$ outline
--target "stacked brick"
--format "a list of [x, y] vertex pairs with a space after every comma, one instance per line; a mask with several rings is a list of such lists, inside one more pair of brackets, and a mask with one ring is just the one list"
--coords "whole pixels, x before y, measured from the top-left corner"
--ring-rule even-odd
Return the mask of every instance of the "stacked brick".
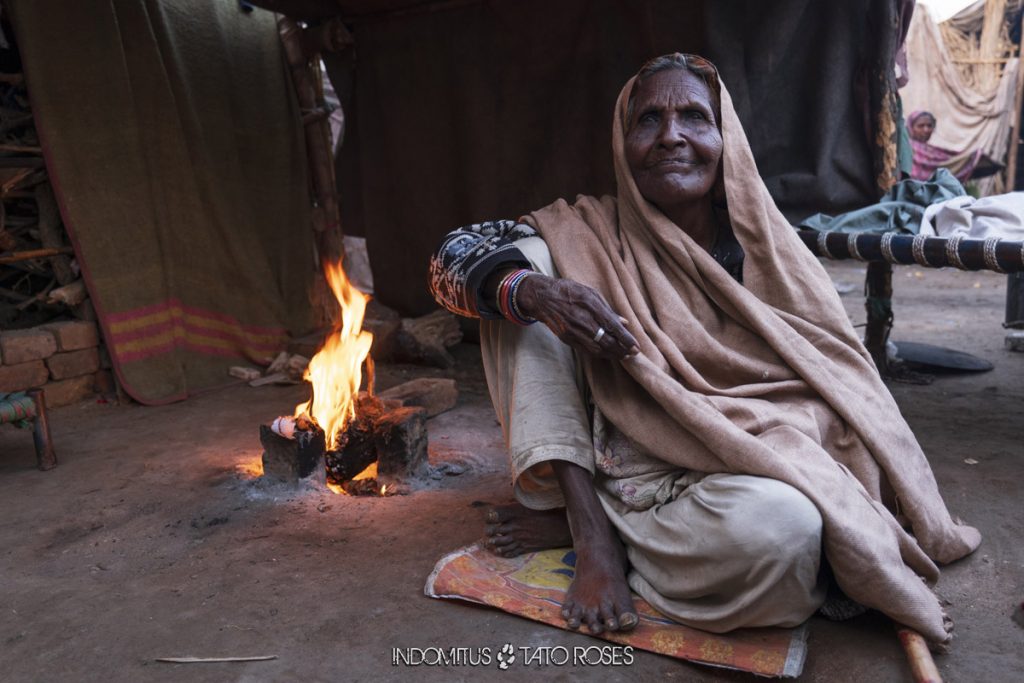
[[34, 387], [42, 387], [45, 391], [47, 406], [54, 407], [69, 405], [93, 397], [97, 392], [107, 393], [113, 385], [109, 361], [102, 347], [96, 324], [88, 321], [71, 320], [46, 324], [35, 328], [0, 332], [0, 393], [12, 392]]

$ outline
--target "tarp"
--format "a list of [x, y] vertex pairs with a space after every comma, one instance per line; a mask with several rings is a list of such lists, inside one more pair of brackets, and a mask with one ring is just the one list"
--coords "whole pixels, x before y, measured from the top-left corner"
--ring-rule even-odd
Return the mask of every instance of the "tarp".
[[315, 272], [306, 163], [300, 119], [282, 58], [274, 17], [265, 11], [245, 13], [236, 2], [197, 0], [11, 0], [10, 6], [25, 68], [28, 90], [54, 188], [120, 381], [130, 396], [149, 404], [178, 400], [197, 390], [227, 382], [229, 365], [266, 362], [285, 345], [289, 334], [304, 334], [312, 324], [307, 290]]
[[895, 13], [894, 4], [868, 0], [828, 3], [812, 0], [719, 0], [712, 2], [585, 0], [492, 0], [436, 4], [429, 9], [352, 19], [355, 48], [347, 57], [327, 57], [328, 70], [347, 111], [347, 132], [339, 158], [338, 176], [345, 232], [366, 237], [378, 298], [406, 314], [423, 313], [435, 306], [426, 289], [428, 257], [445, 233], [459, 226], [485, 220], [515, 218], [561, 197], [571, 200], [579, 193], [598, 195], [614, 191], [610, 146], [612, 107], [620, 87], [648, 58], [675, 51], [702, 53], [714, 60], [732, 92], [768, 189], [792, 221], [820, 211], [838, 213], [872, 203], [878, 198], [866, 123], [870, 116], [856, 86], [876, 56], [875, 36], [893, 22], [878, 9]]
[[821, 213], [811, 216], [797, 224], [797, 228], [828, 232], [879, 234], [890, 232], [916, 234], [920, 231], [926, 211], [932, 205], [962, 196], [966, 193], [959, 181], [946, 168], [939, 168], [928, 181], [905, 179], [894, 185], [877, 203], [835, 216]]
[[987, 90], [980, 90], [964, 84], [938, 26], [927, 11], [916, 11], [913, 16], [906, 44], [908, 62], [909, 82], [900, 92], [905, 113], [921, 110], [932, 112], [938, 123], [928, 143], [960, 153], [949, 161], [949, 167], [959, 169], [978, 148], [996, 161], [1005, 163], [1013, 117], [1018, 64], [1018, 58], [1008, 60], [999, 81]]

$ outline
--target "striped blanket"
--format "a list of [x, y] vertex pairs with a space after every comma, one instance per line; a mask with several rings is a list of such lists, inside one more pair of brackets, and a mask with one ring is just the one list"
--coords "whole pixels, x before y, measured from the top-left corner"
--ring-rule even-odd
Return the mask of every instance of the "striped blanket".
[[24, 62], [26, 81], [54, 188], [116, 371], [125, 390], [141, 403], [156, 404], [182, 399], [196, 391], [227, 382], [230, 365], [269, 362], [286, 344], [289, 336], [307, 333], [312, 323], [307, 290], [316, 271], [313, 253], [307, 173], [300, 117], [285, 70], [273, 15], [264, 11], [245, 12], [233, 2], [130, 0], [63, 2], [15, 0], [9, 4]]

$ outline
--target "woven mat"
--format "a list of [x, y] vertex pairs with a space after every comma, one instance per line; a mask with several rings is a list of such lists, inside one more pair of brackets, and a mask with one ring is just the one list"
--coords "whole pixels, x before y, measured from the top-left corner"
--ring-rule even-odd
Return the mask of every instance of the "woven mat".
[[[491, 606], [516, 615], [565, 629], [560, 610], [564, 595], [574, 575], [575, 553], [570, 549], [549, 550], [509, 559], [496, 556], [476, 544], [448, 554], [438, 562], [426, 583], [425, 592], [428, 597], [458, 599]], [[634, 595], [634, 603], [640, 617], [640, 625], [629, 633], [602, 633], [598, 638], [652, 652], [698, 663], [750, 672], [769, 677], [798, 677], [802, 671], [806, 656], [807, 625], [792, 629], [775, 628], [741, 629], [722, 636], [677, 624], [661, 615], [642, 599]]]

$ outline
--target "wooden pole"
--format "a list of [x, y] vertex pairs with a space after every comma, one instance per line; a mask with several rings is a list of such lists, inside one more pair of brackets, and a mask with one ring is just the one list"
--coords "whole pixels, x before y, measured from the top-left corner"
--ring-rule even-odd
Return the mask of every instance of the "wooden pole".
[[[1005, 15], [1007, 0], [986, 0], [984, 17], [979, 46], [979, 56], [981, 61], [996, 59], [999, 55], [1001, 46], [1002, 30]], [[977, 69], [978, 79], [985, 91], [992, 89], [998, 82], [1001, 70], [997, 65], [980, 63]]]
[[942, 683], [942, 679], [925, 640], [918, 632], [902, 627], [897, 627], [897, 633], [907, 657], [914, 683]]
[[19, 153], [25, 153], [37, 155], [41, 155], [42, 151], [41, 147], [32, 145], [25, 145], [2, 143], [0, 146], [0, 151]]
[[68, 245], [68, 247], [52, 248], [30, 250], [19, 252], [11, 252], [7, 254], [0, 255], [0, 264], [8, 264], [28, 260], [51, 257], [61, 255], [74, 253], [74, 249]]
[[54, 468], [57, 464], [57, 458], [52, 443], [48, 421], [44, 390], [40, 388], [32, 388], [25, 393], [32, 399], [35, 406], [34, 430], [33, 437], [37, 458], [38, 469], [45, 471]]
[[[1018, 54], [1016, 88], [1011, 142], [1007, 160], [1006, 181], [1006, 192], [1015, 191], [1016, 185], [1017, 163], [1018, 150], [1021, 137], [1021, 129], [1022, 101], [1024, 93], [1024, 51], [1019, 48]], [[1020, 29], [1024, 32], [1024, 13], [1021, 14]]]

